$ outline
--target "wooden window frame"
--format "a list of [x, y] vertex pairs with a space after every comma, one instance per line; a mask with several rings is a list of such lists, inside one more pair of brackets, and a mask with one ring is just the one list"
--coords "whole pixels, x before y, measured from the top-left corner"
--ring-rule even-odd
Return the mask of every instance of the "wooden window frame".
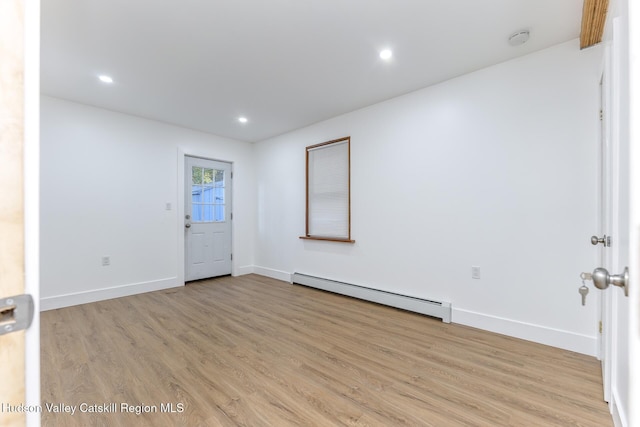
[[[350, 144], [350, 136], [341, 138], [317, 144], [306, 147], [306, 181], [305, 179], [306, 189], [305, 227], [305, 235], [300, 237], [300, 239], [327, 241], [345, 243], [355, 243], [355, 240], [351, 239], [351, 189]], [[345, 142], [346, 141], [347, 147], [347, 162], [348, 168], [347, 172], [348, 186], [348, 203], [347, 226], [348, 234], [347, 238], [318, 235], [312, 235], [309, 233], [310, 223], [310, 219], [309, 206], [310, 202], [309, 191], [309, 155], [310, 151], [333, 144]]]

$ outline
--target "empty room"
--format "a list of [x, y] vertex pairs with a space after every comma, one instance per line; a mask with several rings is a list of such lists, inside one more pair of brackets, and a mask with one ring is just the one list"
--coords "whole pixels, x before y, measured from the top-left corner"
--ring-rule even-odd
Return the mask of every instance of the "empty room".
[[1, 180], [6, 202], [0, 211], [3, 237], [1, 278], [20, 287], [2, 288], [0, 313], [2, 376], [14, 378], [0, 395], [0, 425], [17, 426], [634, 426], [639, 424], [636, 366], [639, 316], [637, 267], [640, 215], [634, 190], [640, 163], [634, 144], [634, 58], [633, 8], [630, 0], [433, 0], [179, 1], [13, 0], [3, 7], [3, 28], [4, 96], [3, 118]]

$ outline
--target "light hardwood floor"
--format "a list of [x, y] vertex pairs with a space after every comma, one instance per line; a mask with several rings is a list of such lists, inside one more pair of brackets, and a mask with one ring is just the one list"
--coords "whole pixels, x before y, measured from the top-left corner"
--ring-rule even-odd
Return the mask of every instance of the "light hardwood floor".
[[[234, 278], [226, 277], [190, 284], [185, 287], [44, 312], [41, 319], [42, 403], [102, 405], [117, 403], [117, 413], [94, 413], [56, 414], [43, 411], [43, 426], [337, 426], [612, 426], [603, 397], [598, 361], [586, 356], [441, 321], [416, 314], [253, 275]], [[158, 413], [122, 413], [120, 404], [156, 406]], [[161, 413], [161, 404], [184, 404], [184, 412]]]

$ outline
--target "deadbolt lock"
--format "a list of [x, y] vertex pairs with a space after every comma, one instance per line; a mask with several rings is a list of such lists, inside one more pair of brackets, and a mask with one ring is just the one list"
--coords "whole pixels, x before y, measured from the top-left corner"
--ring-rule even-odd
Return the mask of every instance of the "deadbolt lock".
[[609, 236], [604, 235], [603, 237], [599, 238], [600, 237], [593, 235], [595, 236], [591, 236], [591, 244], [595, 246], [595, 245], [602, 244], [606, 247], [610, 247], [611, 245], [611, 237]]

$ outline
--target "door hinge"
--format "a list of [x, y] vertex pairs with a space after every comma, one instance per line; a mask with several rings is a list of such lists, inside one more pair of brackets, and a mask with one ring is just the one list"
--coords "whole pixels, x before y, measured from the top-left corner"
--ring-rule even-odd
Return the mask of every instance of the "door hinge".
[[603, 330], [603, 326], [602, 321], [599, 321], [599, 333], [602, 334]]
[[604, 110], [600, 109], [599, 114], [599, 118], [602, 122], [603, 118], [603, 111]]
[[34, 311], [34, 305], [32, 296], [27, 294], [28, 295], [20, 295], [2, 299], [0, 299], [0, 335], [2, 335], [22, 330], [29, 328], [33, 319]]
[[230, 174], [231, 178], [232, 180], [234, 176], [233, 170]]
[[233, 220], [233, 213], [230, 213], [230, 219]]
[[233, 260], [233, 254], [231, 254], [230, 257], [231, 260]]

